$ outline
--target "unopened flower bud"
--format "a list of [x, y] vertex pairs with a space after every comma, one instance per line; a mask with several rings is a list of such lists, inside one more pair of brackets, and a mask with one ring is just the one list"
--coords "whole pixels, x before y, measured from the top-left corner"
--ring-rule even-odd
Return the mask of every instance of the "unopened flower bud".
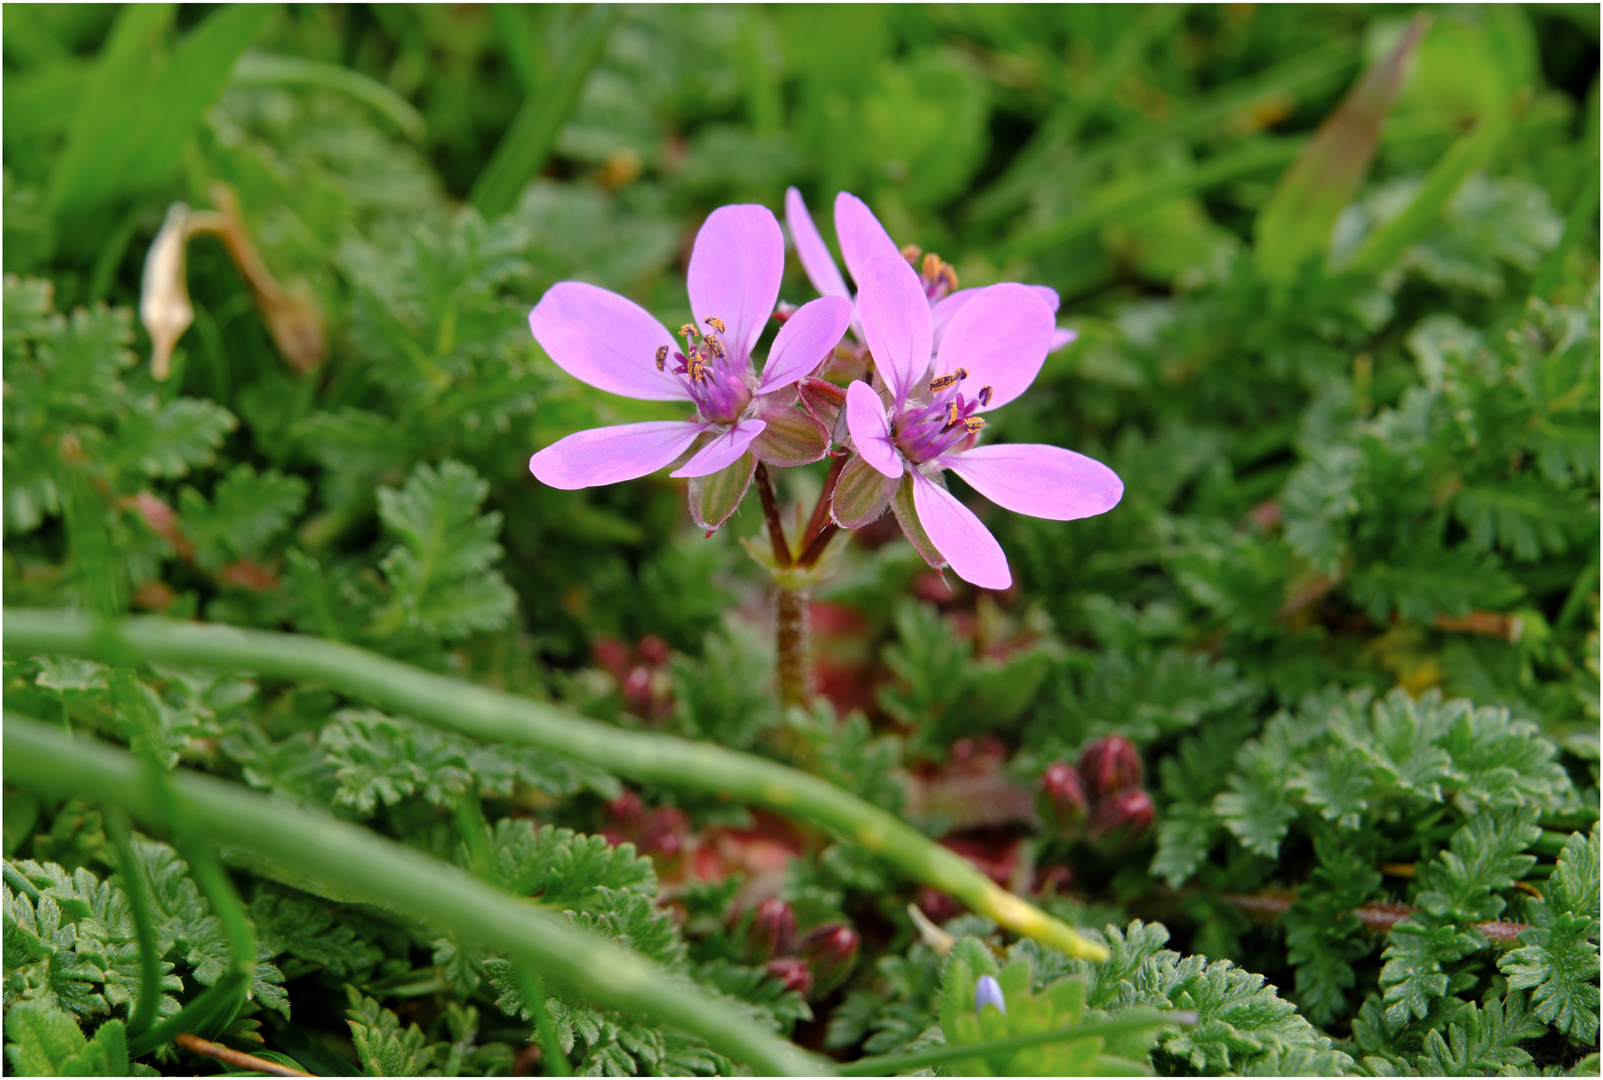
[[627, 648], [620, 642], [611, 638], [600, 638], [592, 645], [592, 655], [597, 664], [604, 668], [621, 683], [626, 677], [631, 662]]
[[669, 646], [659, 637], [655, 635], [647, 635], [639, 641], [637, 651], [641, 660], [648, 665], [654, 667], [660, 667], [666, 665], [672, 656]]
[[1071, 838], [1078, 835], [1089, 813], [1089, 802], [1080, 775], [1075, 769], [1063, 762], [1056, 762], [1045, 768], [1039, 788], [1041, 817], [1055, 821], [1062, 833]]
[[778, 898], [769, 898], [756, 907], [746, 939], [746, 951], [751, 960], [761, 961], [788, 955], [791, 951], [796, 929], [794, 912], [789, 904]]
[[797, 947], [798, 954], [808, 962], [813, 979], [815, 996], [826, 994], [845, 980], [854, 964], [860, 943], [860, 936], [848, 926], [836, 923], [818, 927], [803, 936]]
[[982, 1013], [985, 1007], [990, 1006], [994, 1007], [1005, 1015], [1007, 1011], [1004, 995], [997, 979], [989, 975], [981, 975], [977, 981], [975, 989], [975, 1008], [977, 1013]]
[[1139, 840], [1154, 824], [1155, 810], [1150, 795], [1143, 790], [1122, 791], [1098, 803], [1089, 823], [1088, 835], [1098, 848], [1110, 852], [1123, 850]]
[[805, 996], [811, 992], [813, 985], [813, 976], [807, 962], [797, 957], [790, 956], [771, 960], [765, 966], [765, 970], [773, 977], [781, 982], [789, 990]]
[[1085, 748], [1079, 761], [1078, 768], [1092, 801], [1098, 803], [1112, 795], [1140, 787], [1144, 778], [1144, 769], [1139, 751], [1128, 739], [1120, 735], [1112, 735], [1094, 741]]

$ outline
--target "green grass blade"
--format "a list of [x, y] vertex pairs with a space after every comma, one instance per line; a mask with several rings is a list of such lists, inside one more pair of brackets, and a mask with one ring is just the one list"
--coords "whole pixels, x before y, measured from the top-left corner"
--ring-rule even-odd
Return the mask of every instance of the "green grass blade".
[[1302, 144], [1298, 139], [1268, 139], [1253, 142], [1213, 157], [1187, 172], [1163, 172], [1140, 184], [1125, 186], [1101, 193], [1080, 210], [1024, 233], [1004, 245], [996, 258], [1000, 263], [1021, 256], [1039, 255], [1117, 219], [1140, 213], [1173, 199], [1185, 196], [1252, 173], [1279, 166], [1293, 159]]
[[[234, 63], [277, 11], [272, 5], [242, 5], [219, 10], [183, 39], [168, 65], [158, 73], [152, 72], [152, 56], [171, 15], [133, 5], [125, 10], [74, 119], [68, 143], [51, 177], [46, 207], [62, 225], [122, 198], [143, 195], [169, 180], [185, 145], [228, 82]], [[79, 247], [98, 239], [89, 229], [78, 229]]]
[[966, 214], [970, 228], [987, 229], [1024, 206], [1032, 190], [1044, 184], [1062, 184], [1087, 175], [1126, 154], [1134, 154], [1174, 140], [1190, 141], [1202, 137], [1230, 119], [1262, 104], [1288, 108], [1296, 98], [1311, 96], [1346, 73], [1354, 65], [1355, 43], [1341, 40], [1295, 58], [1259, 74], [1242, 79], [1204, 95], [1166, 123], [1102, 138], [1078, 152], [1064, 146], [1046, 153], [1037, 161], [1016, 160], [1007, 173], [974, 198]]
[[1380, 138], [1380, 129], [1407, 78], [1413, 57], [1427, 21], [1419, 16], [1385, 58], [1368, 70], [1334, 113], [1322, 125], [1282, 177], [1254, 223], [1255, 256], [1265, 281], [1288, 282], [1303, 263], [1324, 253], [1338, 215], [1352, 197], [1367, 172]]
[[298, 58], [251, 52], [241, 57], [233, 68], [232, 86], [273, 86], [294, 85], [311, 86], [342, 93], [371, 107], [396, 127], [408, 139], [419, 143], [426, 135], [426, 126], [423, 117], [410, 103], [389, 88], [357, 72], [336, 65]]
[[[1547, 296], [1559, 282], [1567, 256], [1598, 211], [1600, 192], [1598, 184], [1585, 183], [1571, 206], [1560, 241], [1545, 259], [1532, 283], [1530, 295], [1541, 298]], [[1598, 172], [1599, 158], [1593, 155], [1589, 172], [1594, 175]]]
[[[295, 866], [366, 901], [505, 953], [596, 1002], [628, 1013], [652, 1015], [700, 1036], [722, 1053], [752, 1066], [760, 1075], [813, 1075], [820, 1067], [794, 1047], [710, 998], [685, 980], [669, 977], [653, 965], [551, 913], [495, 889], [459, 869], [333, 817], [270, 799], [239, 786], [182, 769], [172, 774], [173, 785], [192, 809], [211, 843], [234, 845]], [[76, 738], [33, 719], [7, 713], [3, 727], [6, 781], [60, 796], [92, 790], [105, 805], [116, 806], [147, 822], [164, 817], [135, 756], [91, 739]]]
[[1186, 1026], [1196, 1023], [1197, 1013], [1189, 1011], [1160, 1012], [1151, 1009], [1138, 1008], [1110, 1020], [1097, 1021], [993, 1041], [962, 1045], [950, 1045], [919, 1052], [866, 1058], [841, 1066], [838, 1075], [864, 1077], [897, 1075], [971, 1057], [982, 1056], [992, 1052], [1006, 1052], [1080, 1038], [1121, 1035], [1157, 1027]]
[[76, 612], [8, 609], [3, 614], [4, 645], [9, 650], [94, 656], [116, 663], [161, 662], [230, 669], [322, 683], [342, 693], [485, 741], [534, 746], [632, 779], [727, 796], [809, 822], [871, 850], [914, 879], [946, 893], [1004, 927], [1072, 956], [1101, 961], [1107, 950], [1035, 906], [1000, 887], [960, 855], [936, 843], [893, 816], [819, 778], [762, 758], [687, 739], [618, 729], [541, 703], [439, 676], [345, 645], [306, 636], [198, 625], [151, 617], [99, 623]]
[[1487, 162], [1513, 131], [1519, 116], [1530, 99], [1528, 92], [1522, 92], [1503, 107], [1483, 117], [1477, 125], [1458, 139], [1432, 168], [1408, 206], [1394, 218], [1370, 233], [1345, 267], [1359, 274], [1378, 274], [1392, 265], [1406, 249], [1421, 239], [1436, 221], [1442, 208], [1468, 176]]
[[611, 5], [596, 5], [585, 19], [567, 59], [543, 93], [528, 98], [470, 192], [469, 201], [487, 218], [493, 218], [511, 209], [524, 186], [538, 173], [549, 157], [559, 131], [575, 105], [587, 77], [600, 58], [615, 16]]

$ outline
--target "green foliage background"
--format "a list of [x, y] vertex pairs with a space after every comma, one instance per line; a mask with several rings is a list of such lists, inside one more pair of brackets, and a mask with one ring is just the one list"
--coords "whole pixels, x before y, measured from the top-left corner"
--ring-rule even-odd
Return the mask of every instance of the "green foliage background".
[[[776, 889], [805, 928], [845, 920], [864, 948], [844, 986], [805, 1002], [743, 953], [740, 918], [754, 866], [726, 853], [773, 823], [731, 804], [650, 788], [644, 806], [680, 821], [675, 850], [619, 831], [617, 778], [549, 755], [478, 744], [310, 686], [185, 669], [142, 669], [137, 685], [159, 758], [318, 806], [566, 911], [810, 1048], [849, 1060], [1101, 1020], [1140, 1008], [1197, 1011], [1195, 1026], [938, 1066], [952, 1072], [1151, 1069], [1183, 1075], [1596, 1073], [1598, 1029], [1598, 21], [1595, 7], [1436, 8], [1390, 109], [1366, 128], [1375, 161], [1349, 185], [1287, 169], [1361, 74], [1403, 38], [1412, 8], [935, 5], [778, 7], [9, 6], [4, 10], [4, 590], [8, 606], [135, 610], [321, 636], [611, 721], [704, 739], [802, 766], [941, 837], [1007, 853], [1007, 884], [1106, 940], [1115, 959], [1093, 966], [958, 917], [944, 958], [908, 920], [918, 890], [856, 846], [796, 835]], [[1077, 343], [1050, 357], [1034, 389], [993, 420], [997, 439], [1062, 444], [1111, 464], [1127, 487], [1113, 513], [1068, 525], [1004, 514], [970, 499], [1007, 550], [1017, 584], [1004, 595], [938, 585], [892, 526], [838, 541], [816, 615], [823, 698], [811, 713], [775, 705], [761, 571], [738, 545], [762, 525], [754, 505], [709, 540], [689, 527], [682, 486], [664, 477], [575, 493], [541, 488], [524, 467], [530, 452], [578, 428], [675, 414], [583, 387], [539, 353], [524, 320], [544, 288], [575, 276], [631, 295], [673, 325], [686, 308], [682, 267], [700, 218], [727, 201], [780, 203], [787, 184], [803, 190], [824, 233], [837, 189], [865, 198], [894, 237], [952, 260], [965, 286], [1017, 279], [1054, 286]], [[533, 1070], [536, 1013], [506, 960], [367, 906], [340, 902], [225, 852], [260, 953], [249, 1004], [218, 1039], [321, 1072], [478, 1074]], [[131, 1058], [125, 1036], [141, 970], [124, 873], [95, 794], [45, 801], [7, 774], [5, 998], [9, 1069], [61, 1075], [212, 1067], [172, 1046]], [[203, 237], [187, 253], [195, 321], [159, 382], [136, 314], [145, 256], [171, 202], [210, 207], [215, 183], [230, 184], [267, 265], [326, 326], [328, 359], [309, 373], [288, 366], [222, 245]], [[1157, 825], [1124, 851], [1095, 850], [1020, 805], [1047, 767], [1114, 733], [1141, 749]], [[228, 935], [178, 850], [136, 833], [128, 847], [152, 893], [165, 1016], [226, 975]], [[593, 1074], [730, 1072], [736, 1065], [694, 1037], [554, 992], [543, 1005], [576, 1069]], [[79, 659], [6, 653], [6, 708], [127, 744], [129, 707], [113, 669]], [[599, 640], [666, 645], [645, 699], [591, 655]], [[1009, 989], [1011, 1028], [966, 1012], [974, 979], [989, 972]], [[811, 506], [823, 466], [785, 471], [780, 498]], [[966, 800], [950, 794], [979, 743], [984, 767]], [[814, 295], [793, 261], [781, 297]]]

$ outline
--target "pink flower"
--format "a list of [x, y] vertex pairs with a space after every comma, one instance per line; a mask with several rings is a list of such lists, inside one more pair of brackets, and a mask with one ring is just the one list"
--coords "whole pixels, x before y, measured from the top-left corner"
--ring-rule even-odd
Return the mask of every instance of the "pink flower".
[[719, 485], [717, 520], [702, 520], [694, 482], [691, 504], [703, 526], [715, 527], [733, 513], [759, 459], [790, 466], [820, 459], [828, 448], [828, 432], [796, 404], [794, 384], [817, 368], [843, 336], [851, 318], [851, 304], [829, 295], [798, 308], [781, 327], [759, 378], [750, 355], [776, 305], [784, 263], [784, 239], [773, 213], [761, 205], [732, 205], [713, 211], [697, 234], [686, 281], [695, 322], [680, 327], [680, 340], [639, 305], [615, 293], [581, 282], [561, 282], [549, 289], [529, 315], [531, 332], [548, 355], [566, 372], [599, 389], [640, 400], [684, 401], [697, 409], [693, 419], [619, 425], [574, 433], [532, 455], [529, 469], [543, 483], [561, 489], [575, 489], [636, 479], [668, 465], [704, 436], [712, 436], [673, 476], [703, 479], [735, 465], [745, 473]]
[[[879, 255], [903, 254], [865, 203], [844, 190], [835, 197], [834, 224], [848, 272], [861, 289], [862, 273], [868, 262]], [[852, 297], [831, 254], [813, 222], [799, 191], [792, 186], [786, 192], [786, 223], [791, 232], [800, 262], [813, 286], [824, 296]], [[920, 280], [931, 307], [932, 347], [939, 349], [944, 332], [957, 312], [982, 290], [976, 289], [955, 290], [956, 275], [950, 266], [931, 254], [925, 255]], [[1078, 332], [1053, 327], [1048, 352], [1055, 351], [1075, 341]], [[1026, 286], [1056, 312], [1060, 304], [1056, 291], [1045, 286]], [[860, 322], [854, 319], [853, 330], [859, 341], [864, 340]]]
[[960, 578], [987, 589], [1009, 587], [1012, 575], [1000, 546], [976, 516], [946, 490], [941, 476], [949, 468], [993, 502], [1009, 510], [1052, 520], [1072, 520], [1106, 512], [1119, 502], [1124, 488], [1118, 476], [1100, 462], [1061, 448], [1036, 444], [974, 445], [986, 413], [1016, 399], [1032, 384], [1048, 353], [1053, 327], [1052, 311], [1039, 295], [1025, 286], [1008, 283], [980, 289], [953, 315], [935, 357], [932, 378], [923, 382], [932, 339], [932, 313], [919, 277], [899, 253], [873, 256], [859, 271], [858, 314], [887, 396], [861, 381], [849, 385], [846, 406], [847, 425], [859, 457], [842, 470], [831, 509], [836, 522], [849, 529], [875, 519], [889, 500], [909, 538], [933, 567], [949, 564]]

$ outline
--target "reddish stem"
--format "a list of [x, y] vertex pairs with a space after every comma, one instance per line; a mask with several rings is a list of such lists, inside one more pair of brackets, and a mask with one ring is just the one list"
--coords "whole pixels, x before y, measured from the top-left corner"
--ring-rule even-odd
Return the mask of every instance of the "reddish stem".
[[[845, 454], [834, 458], [825, 479], [823, 487], [810, 519], [802, 535], [801, 547], [805, 550], [810, 550], [815, 539], [829, 523], [829, 507], [841, 473], [848, 459]], [[804, 557], [802, 561], [803, 565], [810, 565]]]
[[793, 565], [793, 555], [785, 537], [775, 494], [764, 463], [757, 463], [754, 476], [767, 525], [775, 559], [780, 568], [787, 568]]
[[799, 565], [806, 567], [814, 565], [821, 556], [835, 534], [839, 531], [840, 527], [831, 521], [817, 534], [802, 553], [798, 560]]

